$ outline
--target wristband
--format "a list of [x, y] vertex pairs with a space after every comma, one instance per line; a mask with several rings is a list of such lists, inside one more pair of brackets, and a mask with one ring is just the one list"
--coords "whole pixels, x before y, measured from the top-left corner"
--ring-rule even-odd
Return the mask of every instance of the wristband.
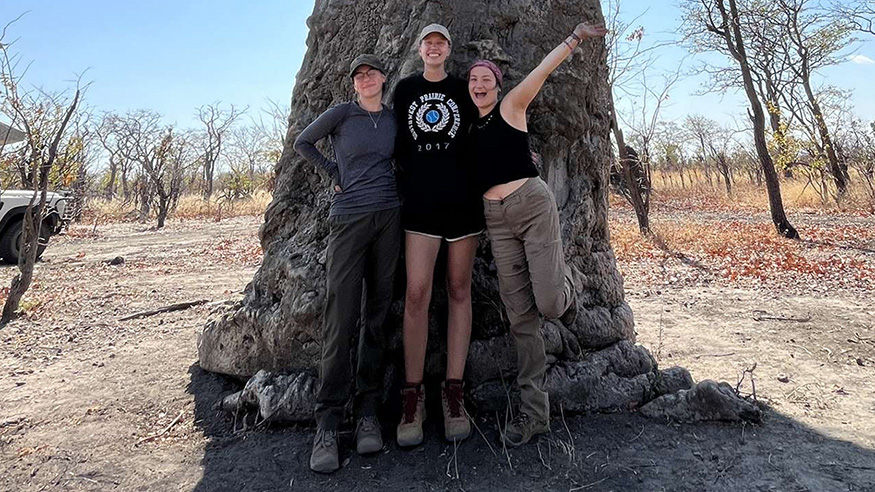
[[582, 41], [582, 38], [578, 36], [575, 32], [572, 32], [571, 35], [572, 38], [578, 42], [579, 45]]
[[572, 51], [574, 50], [574, 46], [573, 48], [570, 43], [567, 40], [567, 38], [563, 40], [563, 43]]

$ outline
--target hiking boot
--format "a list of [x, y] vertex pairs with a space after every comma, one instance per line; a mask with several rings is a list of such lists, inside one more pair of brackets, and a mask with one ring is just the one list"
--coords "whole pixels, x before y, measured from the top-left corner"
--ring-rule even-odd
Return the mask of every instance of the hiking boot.
[[463, 383], [459, 380], [446, 380], [442, 386], [441, 391], [445, 431], [445, 439], [448, 441], [460, 441], [465, 439], [471, 435], [471, 424], [465, 411], [464, 404]]
[[550, 431], [549, 422], [543, 422], [537, 421], [525, 413], [519, 412], [513, 420], [507, 425], [503, 434], [503, 440], [506, 445], [513, 447], [517, 447], [528, 442], [536, 435], [546, 433]]
[[397, 429], [397, 442], [399, 446], [406, 447], [419, 445], [423, 440], [423, 432], [422, 425], [425, 418], [424, 391], [422, 384], [417, 386], [402, 389], [402, 417]]
[[315, 472], [322, 473], [330, 473], [336, 471], [339, 467], [338, 444], [337, 430], [326, 430], [319, 428], [316, 433], [310, 459], [310, 469]]
[[356, 430], [356, 447], [357, 453], [361, 455], [378, 452], [383, 448], [383, 442], [381, 432], [381, 428], [377, 419], [375, 416], [367, 416], [359, 419]]

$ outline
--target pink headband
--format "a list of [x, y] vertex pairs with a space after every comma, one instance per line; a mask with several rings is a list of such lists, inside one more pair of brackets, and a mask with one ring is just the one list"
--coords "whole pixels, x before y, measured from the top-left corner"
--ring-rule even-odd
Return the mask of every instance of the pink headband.
[[484, 67], [490, 70], [495, 76], [498, 87], [502, 87], [503, 78], [501, 70], [496, 64], [491, 61], [487, 60], [479, 60], [472, 64], [468, 71], [468, 75], [469, 77], [472, 70], [477, 67]]

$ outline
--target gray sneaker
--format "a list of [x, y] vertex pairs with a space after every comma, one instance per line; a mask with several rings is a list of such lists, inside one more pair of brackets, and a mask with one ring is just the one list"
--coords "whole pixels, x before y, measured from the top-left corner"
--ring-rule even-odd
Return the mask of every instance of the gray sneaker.
[[356, 431], [356, 448], [358, 455], [373, 453], [380, 451], [383, 446], [383, 442], [380, 425], [376, 417], [372, 416], [366, 416], [358, 420]]
[[527, 443], [536, 435], [546, 433], [550, 431], [549, 422], [543, 422], [537, 421], [525, 413], [519, 412], [516, 416], [506, 427], [502, 435], [504, 443], [512, 447], [517, 447]]
[[310, 469], [315, 472], [322, 473], [330, 473], [339, 469], [338, 442], [336, 430], [324, 430], [320, 428], [317, 430], [313, 445], [310, 461]]

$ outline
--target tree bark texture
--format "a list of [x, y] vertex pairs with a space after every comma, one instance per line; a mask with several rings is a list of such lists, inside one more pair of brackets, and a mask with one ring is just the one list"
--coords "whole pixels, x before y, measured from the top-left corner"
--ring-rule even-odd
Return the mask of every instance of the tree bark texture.
[[[347, 66], [358, 53], [373, 52], [386, 61], [390, 89], [400, 78], [423, 69], [415, 40], [422, 27], [435, 21], [445, 24], [454, 38], [448, 71], [460, 76], [474, 59], [490, 58], [505, 70], [505, 92], [518, 82], [582, 20], [603, 21], [599, 2], [592, 0], [538, 2], [511, 0], [489, 2], [406, 0], [317, 0], [309, 25], [308, 48], [293, 95], [286, 144], [276, 168], [276, 190], [259, 233], [265, 254], [262, 266], [248, 286], [242, 303], [210, 320], [198, 336], [199, 363], [206, 370], [250, 379], [246, 390], [231, 397], [230, 405], [256, 405], [268, 416], [280, 411], [280, 420], [309, 420], [312, 416], [326, 285], [325, 259], [331, 182], [291, 149], [299, 132], [329, 106], [352, 98]], [[543, 322], [549, 365], [547, 385], [556, 410], [614, 410], [631, 408], [668, 391], [691, 386], [686, 370], [659, 371], [648, 350], [636, 345], [632, 312], [624, 298], [623, 284], [609, 240], [607, 218], [608, 167], [612, 160], [610, 100], [605, 45], [593, 40], [578, 50], [552, 75], [528, 112], [532, 148], [543, 157], [542, 175], [554, 192], [559, 206], [565, 254], [579, 287], [580, 308], [577, 322], [568, 328], [557, 322]], [[487, 239], [483, 238], [475, 261], [473, 283], [473, 331], [466, 372], [469, 394], [479, 407], [504, 406], [508, 398], [502, 388], [515, 386], [516, 356], [499, 293], [496, 274]], [[426, 364], [426, 380], [444, 378], [447, 297], [442, 274], [436, 272]], [[403, 375], [401, 340], [404, 282], [402, 261], [388, 326], [390, 351], [387, 383], [397, 383]]]

